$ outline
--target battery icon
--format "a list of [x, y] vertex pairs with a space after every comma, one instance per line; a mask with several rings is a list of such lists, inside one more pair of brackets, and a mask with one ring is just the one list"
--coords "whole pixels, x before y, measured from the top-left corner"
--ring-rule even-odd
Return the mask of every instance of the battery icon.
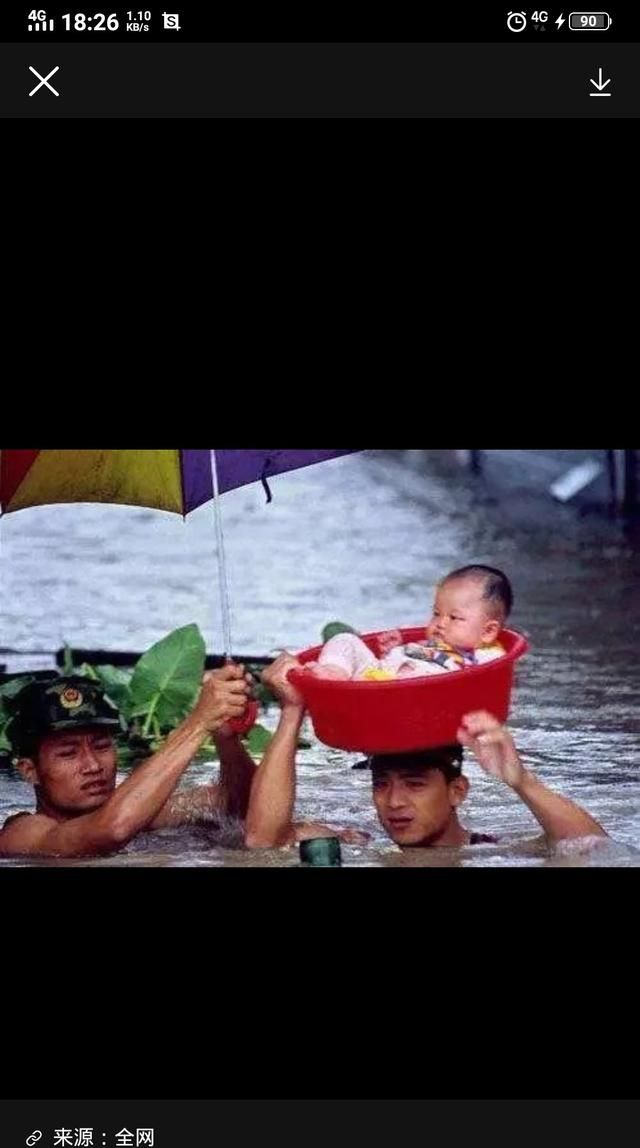
[[609, 29], [612, 23], [612, 19], [607, 12], [572, 12], [569, 17], [569, 28], [573, 31], [605, 31]]

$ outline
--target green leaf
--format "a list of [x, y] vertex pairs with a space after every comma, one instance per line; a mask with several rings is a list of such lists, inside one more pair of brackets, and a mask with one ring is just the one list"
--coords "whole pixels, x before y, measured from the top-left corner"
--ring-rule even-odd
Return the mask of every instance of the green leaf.
[[246, 663], [245, 670], [253, 676], [253, 684], [251, 692], [251, 696], [262, 704], [267, 704], [276, 700], [276, 696], [262, 681], [262, 675], [267, 667], [264, 663]]
[[25, 675], [11, 679], [0, 686], [0, 753], [4, 750], [11, 751], [12, 747], [8, 737], [8, 728], [14, 716], [14, 708], [12, 704], [13, 699], [20, 693], [25, 686], [34, 680], [33, 675]]
[[71, 649], [66, 641], [63, 648], [64, 652], [63, 664], [60, 670], [61, 676], [66, 676], [73, 675], [75, 671]]
[[26, 675], [18, 677], [12, 678], [0, 686], [0, 703], [3, 698], [14, 698], [22, 689], [22, 688], [34, 680], [33, 675]]
[[347, 624], [338, 621], [334, 621], [326, 625], [322, 631], [322, 640], [324, 644], [334, 636], [341, 633], [357, 633], [357, 631]]
[[148, 735], [155, 717], [161, 729], [174, 728], [192, 709], [201, 686], [205, 660], [205, 643], [197, 626], [193, 624], [175, 631], [157, 643], [138, 661], [132, 677], [125, 715], [130, 719], [144, 717], [143, 736]]
[[194, 761], [209, 762], [215, 761], [219, 759], [218, 751], [215, 745], [212, 741], [206, 741], [200, 748], [193, 758]]
[[126, 744], [118, 744], [117, 751], [118, 769], [123, 770], [132, 769], [150, 756], [152, 751], [149, 743], [133, 746]]
[[0, 754], [12, 755], [13, 747], [9, 735], [9, 730], [15, 716], [15, 711], [11, 704], [12, 700], [20, 693], [23, 687], [34, 679], [30, 676], [12, 679], [0, 688]]
[[123, 712], [127, 710], [129, 703], [131, 683], [131, 672], [111, 665], [101, 665], [95, 667], [95, 674], [110, 700]]
[[251, 690], [251, 697], [257, 701], [262, 706], [266, 709], [277, 700], [276, 695], [266, 686], [262, 682], [255, 680]]
[[243, 740], [244, 744], [251, 756], [262, 756], [266, 750], [272, 739], [273, 735], [263, 725], [255, 724]]

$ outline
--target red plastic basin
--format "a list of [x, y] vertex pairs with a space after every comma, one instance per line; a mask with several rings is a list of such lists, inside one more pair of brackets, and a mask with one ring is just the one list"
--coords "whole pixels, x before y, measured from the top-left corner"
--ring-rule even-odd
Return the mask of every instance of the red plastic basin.
[[[323, 743], [336, 748], [369, 753], [402, 752], [454, 743], [462, 716], [475, 710], [487, 710], [503, 723], [508, 717], [515, 662], [530, 648], [525, 638], [512, 630], [503, 630], [499, 638], [506, 651], [505, 656], [481, 666], [426, 677], [380, 682], [373, 681], [359, 682], [323, 680], [301, 670], [290, 670], [289, 678], [305, 699], [316, 735]], [[401, 628], [403, 642], [424, 642], [425, 628]], [[317, 659], [322, 646], [302, 651], [297, 657], [303, 663]], [[378, 632], [361, 636], [376, 657]]]

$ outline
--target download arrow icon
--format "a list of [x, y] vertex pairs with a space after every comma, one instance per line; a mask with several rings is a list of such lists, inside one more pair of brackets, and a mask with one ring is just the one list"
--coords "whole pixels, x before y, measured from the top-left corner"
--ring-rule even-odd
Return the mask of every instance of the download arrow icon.
[[590, 82], [597, 90], [596, 92], [591, 92], [589, 95], [593, 97], [598, 96], [604, 96], [608, 97], [612, 94], [608, 92], [603, 91], [611, 82], [610, 78], [603, 81], [603, 71], [601, 66], [599, 69], [599, 77], [597, 81], [592, 78], [591, 77]]

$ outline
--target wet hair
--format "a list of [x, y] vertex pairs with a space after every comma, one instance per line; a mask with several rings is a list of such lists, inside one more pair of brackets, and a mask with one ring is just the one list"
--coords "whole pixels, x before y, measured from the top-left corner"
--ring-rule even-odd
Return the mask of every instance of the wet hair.
[[461, 776], [463, 760], [463, 748], [459, 743], [449, 745], [406, 753], [386, 754], [375, 754], [369, 757], [364, 765], [368, 766], [373, 772], [384, 772], [394, 770], [407, 772], [437, 769], [442, 772], [447, 783]]
[[442, 580], [442, 585], [455, 580], [472, 579], [482, 582], [483, 587], [482, 598], [488, 603], [494, 614], [501, 621], [505, 621], [511, 612], [513, 605], [513, 591], [510, 581], [504, 573], [496, 568], [480, 564], [473, 564], [455, 570], [449, 574]]

